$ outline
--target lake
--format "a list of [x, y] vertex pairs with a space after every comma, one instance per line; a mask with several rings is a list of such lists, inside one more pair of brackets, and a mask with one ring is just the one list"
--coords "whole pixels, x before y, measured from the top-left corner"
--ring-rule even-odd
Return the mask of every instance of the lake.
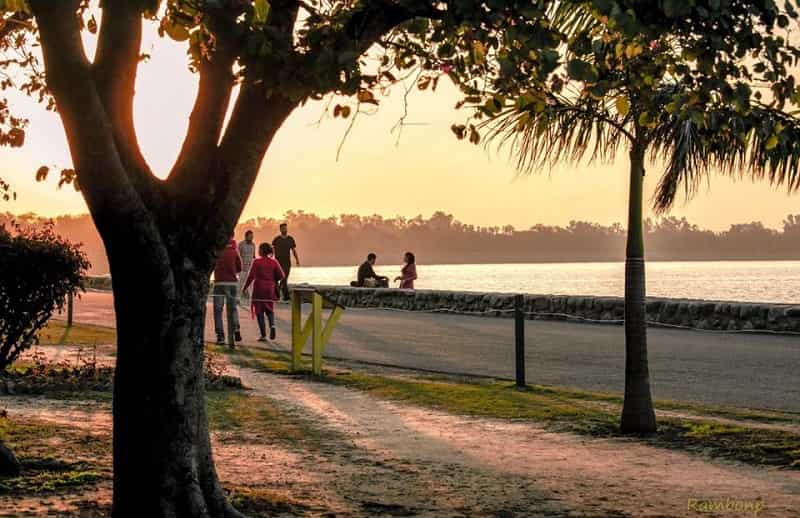
[[[547, 294], [612, 296], [622, 296], [624, 289], [624, 263], [618, 262], [598, 263], [479, 264], [449, 265], [417, 265], [419, 279], [415, 285], [420, 289]], [[647, 263], [647, 290], [649, 296], [659, 297], [758, 302], [800, 303], [800, 261], [719, 261], [697, 262], [654, 262]], [[290, 282], [336, 285], [348, 285], [356, 276], [357, 265], [350, 267], [296, 267], [292, 269]], [[399, 272], [401, 266], [383, 266], [379, 264], [375, 269], [379, 274], [394, 278]]]

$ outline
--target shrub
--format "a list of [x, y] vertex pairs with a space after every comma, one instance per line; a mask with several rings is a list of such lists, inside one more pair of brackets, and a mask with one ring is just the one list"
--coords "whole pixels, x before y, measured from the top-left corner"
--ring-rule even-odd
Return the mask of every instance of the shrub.
[[23, 351], [38, 341], [38, 335], [55, 310], [64, 308], [68, 295], [81, 290], [83, 276], [90, 265], [79, 245], [74, 244], [55, 234], [51, 224], [35, 229], [26, 229], [15, 225], [13, 233], [4, 227], [0, 227], [0, 371], [5, 370]]

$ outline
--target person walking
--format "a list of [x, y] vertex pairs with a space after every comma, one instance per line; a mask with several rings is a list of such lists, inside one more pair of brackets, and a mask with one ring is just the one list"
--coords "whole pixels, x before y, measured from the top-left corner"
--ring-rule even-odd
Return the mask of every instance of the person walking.
[[417, 274], [415, 262], [415, 255], [411, 252], [406, 252], [404, 256], [404, 265], [401, 271], [401, 275], [395, 278], [395, 281], [400, 281], [399, 289], [414, 289], [414, 282], [417, 278]]
[[285, 275], [279, 286], [283, 301], [289, 301], [288, 279], [291, 271], [291, 255], [293, 255], [297, 266], [300, 266], [299, 256], [298, 258], [296, 243], [293, 237], [288, 234], [288, 226], [286, 222], [279, 225], [280, 234], [273, 239], [272, 245], [275, 258], [280, 265]]
[[260, 332], [259, 342], [267, 342], [265, 315], [269, 322], [269, 339], [274, 340], [276, 336], [274, 305], [274, 301], [277, 297], [277, 290], [278, 284], [285, 276], [280, 264], [272, 257], [273, 247], [268, 243], [261, 243], [259, 247], [259, 258], [254, 261], [244, 284], [243, 292], [253, 285], [251, 312], [256, 317]]
[[243, 267], [242, 272], [239, 278], [239, 290], [246, 305], [248, 294], [244, 288], [244, 284], [249, 274], [250, 269], [253, 262], [256, 258], [256, 245], [253, 240], [253, 230], [247, 230], [243, 241], [239, 242], [238, 247], [238, 251], [241, 258]]
[[235, 342], [240, 342], [242, 338], [240, 332], [237, 304], [238, 286], [238, 275], [242, 270], [242, 261], [237, 250], [237, 243], [232, 237], [225, 248], [219, 253], [214, 272], [213, 303], [214, 321], [217, 343], [221, 345], [225, 344], [225, 335], [222, 315], [223, 307], [227, 309], [227, 320], [230, 326], [227, 333], [233, 333]]

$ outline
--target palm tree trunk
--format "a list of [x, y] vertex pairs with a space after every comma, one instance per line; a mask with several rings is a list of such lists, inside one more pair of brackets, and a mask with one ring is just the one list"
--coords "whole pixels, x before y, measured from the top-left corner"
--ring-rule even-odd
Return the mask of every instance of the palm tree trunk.
[[621, 422], [621, 433], [653, 433], [656, 429], [656, 423], [651, 396], [647, 352], [647, 335], [645, 305], [645, 269], [642, 213], [643, 197], [644, 157], [647, 144], [638, 140], [633, 143], [630, 155], [630, 177], [629, 210], [626, 256], [625, 279], [625, 334], [626, 344], [625, 392]]

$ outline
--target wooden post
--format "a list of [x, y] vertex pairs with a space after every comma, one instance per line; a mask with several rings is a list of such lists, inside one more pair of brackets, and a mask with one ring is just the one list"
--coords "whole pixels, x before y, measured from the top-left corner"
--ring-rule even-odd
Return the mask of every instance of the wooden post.
[[323, 345], [323, 330], [322, 323], [323, 299], [320, 294], [314, 292], [312, 296], [312, 308], [311, 312], [312, 326], [312, 372], [316, 375], [321, 375]]
[[299, 292], [293, 291], [291, 294], [291, 311], [292, 315], [291, 319], [292, 335], [292, 370], [296, 371], [300, 370], [302, 363], [302, 350], [305, 342], [305, 338], [302, 334], [301, 328], [302, 326], [302, 300]]
[[515, 349], [516, 385], [519, 387], [526, 387], [525, 372], [525, 346], [524, 327], [525, 321], [523, 309], [524, 303], [524, 299], [523, 295], [516, 295], [514, 300], [515, 336]]
[[68, 292], [67, 297], [67, 327], [72, 327], [73, 323], [74, 303], [74, 297], [72, 292]]

